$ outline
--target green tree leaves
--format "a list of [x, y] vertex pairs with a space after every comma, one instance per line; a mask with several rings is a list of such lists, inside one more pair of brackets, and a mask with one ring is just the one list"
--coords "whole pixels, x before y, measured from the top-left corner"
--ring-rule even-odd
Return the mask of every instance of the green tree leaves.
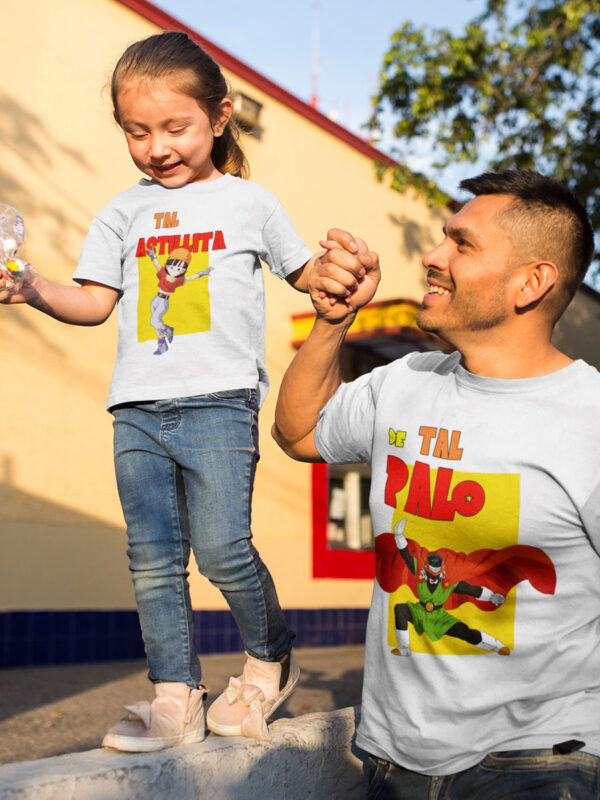
[[[446, 29], [418, 28], [407, 22], [393, 35], [384, 58], [370, 128], [383, 129], [391, 115], [394, 135], [403, 144], [428, 139], [441, 157], [432, 167], [443, 168], [458, 161], [474, 162], [490, 151], [489, 168], [499, 170], [512, 166], [535, 169], [552, 175], [569, 186], [589, 210], [595, 229], [600, 231], [600, 0], [488, 0], [484, 13], [467, 24], [463, 34], [456, 36]], [[433, 201], [442, 202], [444, 197], [424, 175], [411, 176], [405, 167], [393, 170], [392, 182], [400, 190], [411, 184]]]

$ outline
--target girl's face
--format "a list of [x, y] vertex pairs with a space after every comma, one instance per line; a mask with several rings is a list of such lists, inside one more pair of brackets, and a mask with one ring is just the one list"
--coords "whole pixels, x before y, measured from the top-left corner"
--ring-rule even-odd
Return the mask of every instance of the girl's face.
[[176, 188], [191, 182], [213, 180], [221, 175], [212, 163], [211, 153], [215, 136], [220, 136], [232, 112], [232, 102], [226, 98], [221, 102], [217, 118], [212, 120], [194, 98], [178, 90], [173, 82], [165, 79], [137, 78], [133, 77], [124, 82], [118, 93], [117, 100], [120, 124], [125, 134], [130, 154], [135, 164], [144, 174], [168, 188]]

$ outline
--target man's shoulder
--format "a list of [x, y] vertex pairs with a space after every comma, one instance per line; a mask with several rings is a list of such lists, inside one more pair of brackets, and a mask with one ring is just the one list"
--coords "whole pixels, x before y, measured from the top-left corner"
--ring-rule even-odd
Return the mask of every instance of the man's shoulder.
[[597, 412], [600, 411], [600, 372], [596, 367], [581, 359], [574, 362], [571, 366], [570, 375], [570, 379], [564, 391], [565, 397], [575, 407], [583, 408], [588, 407], [592, 410], [597, 419]]
[[460, 362], [460, 354], [457, 350], [450, 353], [434, 350], [436, 351], [418, 352], [411, 353], [394, 363], [398, 363], [403, 362], [403, 366], [415, 372], [430, 372], [439, 375], [447, 375], [453, 372]]
[[600, 372], [597, 367], [593, 365], [582, 359], [578, 359], [575, 363], [577, 367], [579, 367], [581, 374], [586, 379], [592, 382], [600, 382]]
[[[441, 351], [429, 351], [425, 352], [412, 352], [396, 360], [381, 368], [382, 373], [386, 375], [391, 374], [395, 375], [399, 372], [420, 373], [424, 375], [430, 374], [443, 377], [449, 375], [455, 371], [460, 361], [460, 354], [457, 350], [449, 354]], [[379, 370], [374, 370], [374, 376]]]
[[452, 374], [460, 362], [460, 353], [454, 352], [449, 354], [438, 351], [413, 352], [376, 369], [359, 379], [368, 382], [376, 402], [382, 392], [385, 397], [398, 392], [414, 391], [415, 380], [422, 384], [428, 383], [430, 378], [442, 379]]

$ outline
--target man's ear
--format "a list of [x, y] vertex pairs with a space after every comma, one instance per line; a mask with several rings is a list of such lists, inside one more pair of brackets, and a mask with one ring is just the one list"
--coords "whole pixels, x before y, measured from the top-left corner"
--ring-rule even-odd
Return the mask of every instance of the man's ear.
[[556, 266], [553, 262], [545, 261], [538, 261], [530, 264], [524, 269], [521, 275], [522, 279], [521, 285], [518, 291], [515, 303], [517, 308], [522, 309], [535, 303], [539, 302], [558, 280], [558, 270]]
[[221, 136], [233, 113], [233, 104], [230, 98], [225, 97], [220, 103], [212, 122], [213, 133], [215, 137]]

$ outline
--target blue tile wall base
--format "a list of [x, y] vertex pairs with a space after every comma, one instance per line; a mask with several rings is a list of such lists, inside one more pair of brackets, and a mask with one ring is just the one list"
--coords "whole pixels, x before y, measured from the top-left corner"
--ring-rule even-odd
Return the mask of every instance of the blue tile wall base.
[[[144, 649], [138, 618], [136, 611], [15, 611], [0, 613], [0, 668], [143, 659]], [[339, 609], [284, 609], [289, 629], [296, 633], [295, 647], [318, 647], [359, 644], [364, 642], [368, 610], [363, 608]], [[229, 611], [200, 611], [194, 611], [196, 648], [199, 654], [240, 652], [243, 646], [237, 627]]]

